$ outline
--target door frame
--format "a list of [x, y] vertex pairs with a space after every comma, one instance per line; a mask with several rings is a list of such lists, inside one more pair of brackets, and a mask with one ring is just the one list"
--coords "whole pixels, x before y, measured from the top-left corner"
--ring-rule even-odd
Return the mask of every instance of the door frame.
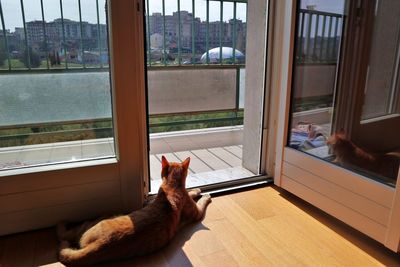
[[277, 86], [272, 89], [276, 91], [278, 104], [276, 128], [277, 136], [274, 184], [292, 193], [374, 239], [396, 252], [399, 250], [400, 230], [399, 231], [400, 195], [399, 179], [396, 189], [377, 182], [312, 156], [286, 146], [289, 126], [292, 80], [295, 40], [296, 33], [295, 28], [296, 20], [297, 0], [276, 1], [276, 12], [274, 47], [274, 66], [280, 66], [272, 76], [272, 83]]

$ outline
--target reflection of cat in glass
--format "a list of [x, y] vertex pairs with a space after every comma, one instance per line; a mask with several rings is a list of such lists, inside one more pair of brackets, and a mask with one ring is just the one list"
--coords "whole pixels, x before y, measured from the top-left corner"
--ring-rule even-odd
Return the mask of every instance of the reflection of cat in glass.
[[328, 139], [327, 143], [332, 149], [333, 153], [336, 157], [335, 162], [336, 162], [344, 166], [351, 167], [351, 166], [360, 168], [364, 170], [370, 171], [394, 180], [396, 180], [398, 173], [400, 161], [400, 153], [382, 153], [380, 154], [367, 151], [358, 147], [351, 141], [347, 137], [343, 130], [334, 134]]
[[[57, 230], [61, 245], [59, 257], [60, 261], [69, 266], [91, 266], [100, 262], [131, 257], [150, 253], [163, 247], [169, 242], [181, 227], [188, 223], [201, 220], [205, 214], [207, 206], [211, 201], [210, 195], [200, 196], [200, 189], [193, 189], [187, 193], [185, 186], [190, 157], [181, 163], [168, 162], [163, 155], [162, 160], [162, 184], [154, 201], [142, 209], [135, 211], [128, 215], [86, 223], [70, 230], [66, 229], [64, 224], [59, 224]], [[74, 244], [77, 248], [70, 247]], [[198, 202], [194, 201], [199, 198]]]

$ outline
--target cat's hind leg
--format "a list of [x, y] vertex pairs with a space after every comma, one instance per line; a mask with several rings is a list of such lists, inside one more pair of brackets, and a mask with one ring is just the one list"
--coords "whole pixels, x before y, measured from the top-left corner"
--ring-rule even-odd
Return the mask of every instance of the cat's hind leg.
[[95, 243], [95, 242], [88, 245], [83, 248], [78, 249], [74, 249], [70, 247], [69, 243], [66, 241], [62, 241], [60, 246], [59, 257], [59, 261], [64, 264], [68, 266], [90, 266], [100, 261], [101, 259], [101, 253], [99, 244]]
[[96, 219], [98, 220], [90, 221], [86, 221], [80, 225], [74, 227], [70, 229], [67, 229], [66, 224], [66, 222], [62, 222], [58, 224], [57, 225], [57, 234], [58, 238], [60, 241], [65, 240], [71, 243], [78, 243], [82, 235], [89, 229], [95, 225], [103, 219]]

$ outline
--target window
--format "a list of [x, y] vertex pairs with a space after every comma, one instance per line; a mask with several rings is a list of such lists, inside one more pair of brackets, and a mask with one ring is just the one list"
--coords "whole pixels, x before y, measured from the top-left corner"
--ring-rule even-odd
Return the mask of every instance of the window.
[[1, 4], [0, 69], [1, 80], [0, 99], [0, 170], [31, 166], [109, 157], [115, 157], [112, 115], [107, 22], [106, 17], [106, 4], [105, 0], [81, 1], [69, 1], [29, 0], [21, 1], [3, 0]]

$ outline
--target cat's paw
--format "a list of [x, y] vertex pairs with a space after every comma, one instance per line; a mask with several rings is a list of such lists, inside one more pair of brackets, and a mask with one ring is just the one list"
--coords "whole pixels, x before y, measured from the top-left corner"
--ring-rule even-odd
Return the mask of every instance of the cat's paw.
[[200, 201], [205, 202], [203, 203], [208, 204], [212, 202], [212, 200], [210, 194], [205, 194], [201, 197]]
[[201, 190], [198, 188], [194, 188], [196, 189], [191, 189], [188, 193], [191, 198], [195, 198], [200, 196], [201, 194]]

